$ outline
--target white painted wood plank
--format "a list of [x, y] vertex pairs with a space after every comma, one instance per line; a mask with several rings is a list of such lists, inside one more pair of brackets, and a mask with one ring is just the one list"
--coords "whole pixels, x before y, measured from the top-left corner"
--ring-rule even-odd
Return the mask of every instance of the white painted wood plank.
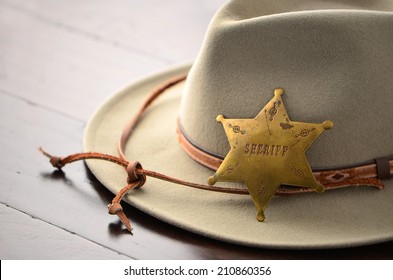
[[0, 221], [1, 225], [0, 236], [0, 259], [68, 259], [130, 259], [126, 256], [118, 253], [112, 250], [68, 232], [12, 208], [0, 204]]
[[[32, 102], [52, 108], [81, 120], [87, 120], [103, 100], [114, 91], [140, 76], [164, 67], [169, 62], [133, 54], [113, 45], [94, 40], [76, 32], [70, 32], [39, 20], [28, 15], [0, 5], [0, 91], [26, 98]], [[84, 110], [75, 105], [83, 103]]]
[[3, 5], [29, 13], [41, 19], [57, 24], [61, 27], [79, 31], [91, 36], [117, 44], [124, 48], [153, 57], [165, 59], [170, 62], [174, 62], [194, 59], [200, 47], [209, 22], [216, 11], [220, 7], [229, 0], [134, 0], [116, 0], [108, 2], [107, 0], [83, 1], [73, 0], [63, 1], [41, 0], [28, 1], [18, 0], [5, 0]]

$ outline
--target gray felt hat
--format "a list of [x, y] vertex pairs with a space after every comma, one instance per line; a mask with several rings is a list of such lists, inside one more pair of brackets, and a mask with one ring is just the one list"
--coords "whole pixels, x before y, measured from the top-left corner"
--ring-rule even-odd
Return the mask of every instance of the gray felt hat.
[[[203, 183], [216, 172], [193, 159], [179, 143], [176, 132], [179, 128], [192, 146], [208, 156], [222, 160], [231, 148], [222, 124], [215, 122], [218, 114], [233, 119], [254, 119], [272, 98], [275, 88], [283, 88], [285, 93], [282, 97], [290, 120], [315, 124], [331, 119], [335, 128], [322, 134], [307, 150], [306, 156], [313, 170], [333, 170], [339, 167], [370, 166], [377, 175], [388, 168], [388, 175], [381, 179], [385, 188], [380, 189], [359, 185], [317, 193], [313, 192], [273, 198], [266, 209], [264, 223], [255, 220], [255, 208], [250, 196], [235, 194], [204, 191], [149, 178], [143, 188], [131, 191], [123, 198], [126, 202], [157, 218], [184, 229], [209, 237], [229, 242], [253, 246], [281, 248], [326, 248], [364, 245], [393, 239], [393, 180], [389, 179], [393, 149], [393, 1], [243, 1], [233, 0], [219, 10], [211, 22], [200, 52], [193, 64], [176, 67], [133, 83], [110, 97], [97, 111], [91, 119], [85, 131], [84, 150], [117, 154], [117, 143], [124, 127], [151, 90], [173, 76], [189, 73], [187, 80], [172, 87], [144, 114], [127, 144], [125, 154], [129, 160], [138, 160], [145, 168], [192, 182]], [[98, 161], [88, 161], [88, 166], [97, 178], [114, 194], [125, 184], [124, 170], [110, 163]], [[381, 165], [373, 164], [382, 157]]]

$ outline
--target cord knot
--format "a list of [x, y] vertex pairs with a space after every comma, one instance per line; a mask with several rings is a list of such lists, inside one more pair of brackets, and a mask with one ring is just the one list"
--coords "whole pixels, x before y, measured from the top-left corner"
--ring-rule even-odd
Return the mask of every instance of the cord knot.
[[138, 181], [140, 182], [134, 187], [137, 188], [138, 188], [142, 186], [146, 181], [146, 175], [140, 172], [137, 171], [143, 168], [142, 167], [141, 164], [137, 161], [133, 162], [129, 162], [129, 163], [126, 169], [128, 176], [127, 181], [128, 185]]
[[116, 215], [119, 211], [123, 211], [123, 209], [121, 205], [119, 204], [121, 203], [112, 203], [108, 205], [108, 213], [112, 215]]
[[108, 205], [108, 213], [112, 215], [117, 215], [118, 217], [129, 232], [132, 232], [132, 228], [131, 223], [126, 216], [123, 211], [123, 207], [119, 204], [121, 203], [113, 202], [112, 203]]
[[56, 168], [61, 169], [66, 163], [63, 162], [63, 158], [55, 156], [53, 156], [46, 151], [41, 147], [39, 147], [39, 151], [45, 156], [48, 158], [52, 166]]
[[65, 165], [62, 163], [62, 159], [59, 157], [55, 156], [51, 156], [50, 159], [50, 163], [51, 163], [53, 167], [60, 169]]

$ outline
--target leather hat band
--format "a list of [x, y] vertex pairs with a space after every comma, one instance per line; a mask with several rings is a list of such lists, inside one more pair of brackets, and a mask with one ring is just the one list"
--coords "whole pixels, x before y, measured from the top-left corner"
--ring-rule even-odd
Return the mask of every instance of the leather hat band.
[[[326, 169], [313, 169], [313, 173], [316, 179], [328, 189], [340, 188], [349, 186], [372, 185], [379, 188], [383, 188], [382, 180], [391, 178], [393, 173], [393, 155], [358, 164], [349, 166], [344, 166]], [[224, 158], [220, 156], [207, 151], [191, 141], [189, 137], [185, 134], [184, 130], [181, 126], [180, 121], [178, 121], [177, 128], [178, 140], [181, 146], [188, 155], [200, 164], [213, 170], [217, 170]], [[285, 190], [285, 192], [292, 193], [304, 192], [303, 188], [284, 188], [286, 187], [280, 189], [279, 193]]]

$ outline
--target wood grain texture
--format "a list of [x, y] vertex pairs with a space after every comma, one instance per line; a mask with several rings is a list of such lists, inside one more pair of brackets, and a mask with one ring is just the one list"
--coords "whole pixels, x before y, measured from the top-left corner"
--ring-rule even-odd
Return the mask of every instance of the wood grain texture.
[[82, 34], [95, 40], [115, 46], [143, 56], [147, 56], [172, 63], [179, 61], [194, 59], [201, 45], [207, 26], [215, 12], [222, 5], [228, 0], [189, 0], [185, 1], [173, 0], [166, 1], [154, 0], [145, 1], [115, 0], [110, 3], [104, 0], [90, 1], [79, 1], [75, 0], [65, 1], [36, 0], [30, 1], [8, 0], [4, 2], [7, 7], [29, 14], [40, 20], [53, 23], [62, 28]]
[[0, 204], [0, 221], [2, 226], [2, 230], [0, 234], [1, 249], [0, 254], [0, 259], [49, 259], [53, 258], [68, 259], [100, 259], [104, 258], [119, 259], [130, 259], [114, 251], [97, 244], [96, 244], [69, 232], [30, 216], [22, 212]]
[[91, 174], [83, 163], [77, 163], [66, 167], [63, 172], [55, 171], [36, 149], [42, 145], [51, 152], [62, 155], [81, 151], [84, 126], [98, 105], [112, 93], [126, 84], [153, 72], [193, 59], [198, 51], [208, 24], [216, 9], [227, 1], [215, 0], [161, 1], [157, 0], [71, 1], [49, 0], [0, 0], [0, 144], [1, 150], [0, 165], [0, 258], [5, 259], [110, 259], [114, 258], [147, 259], [373, 259], [392, 258], [393, 242], [351, 249], [294, 251], [250, 248], [221, 242], [190, 233], [157, 220], [128, 205], [124, 207], [126, 213], [134, 222], [134, 235], [126, 234], [115, 216], [108, 215], [106, 206], [113, 197]]
[[3, 91], [55, 110], [81, 120], [86, 121], [98, 106], [107, 96], [133, 79], [165, 66], [167, 62], [145, 56], [137, 55], [108, 43], [96, 40], [73, 30], [69, 30], [36, 18], [29, 13], [5, 7], [0, 5], [2, 20], [0, 27], [0, 51], [2, 64], [0, 78], [0, 87]]

